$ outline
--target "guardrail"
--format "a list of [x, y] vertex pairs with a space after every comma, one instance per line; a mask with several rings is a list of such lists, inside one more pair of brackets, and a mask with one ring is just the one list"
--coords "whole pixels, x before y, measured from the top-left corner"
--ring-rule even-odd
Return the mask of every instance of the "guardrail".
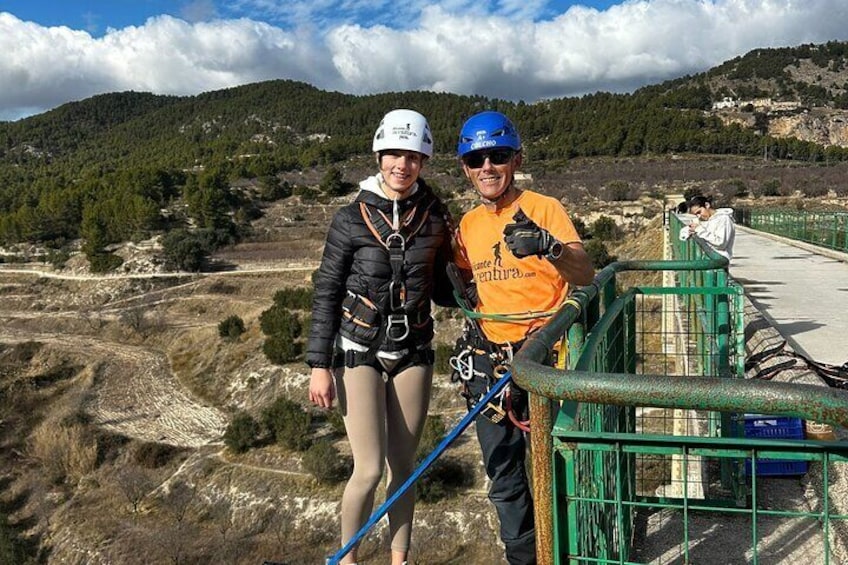
[[[769, 518], [804, 519], [829, 524], [845, 519], [826, 501], [821, 510], [800, 517], [791, 512], [772, 512], [756, 504], [757, 468], [773, 461], [813, 461], [825, 470], [848, 454], [843, 443], [745, 438], [745, 414], [765, 414], [808, 419], [840, 426], [848, 426], [848, 392], [806, 385], [745, 380], [742, 376], [744, 362], [741, 288], [726, 276], [727, 261], [693, 239], [682, 243], [671, 237], [674, 256], [686, 260], [618, 262], [600, 271], [592, 285], [578, 289], [543, 329], [531, 336], [513, 362], [514, 380], [531, 393], [531, 438], [539, 563], [591, 562], [633, 563], [638, 516], [648, 509], [663, 508], [682, 516], [683, 539], [678, 543], [683, 562], [693, 562], [689, 537], [692, 513], [721, 507], [721, 512], [743, 512], [752, 525], [750, 554], [756, 563], [761, 534], [756, 525]], [[678, 282], [670, 287], [637, 287], [618, 294], [616, 274], [629, 271], [674, 271]], [[566, 352], [565, 370], [543, 364], [554, 347]], [[680, 221], [673, 215], [668, 228], [676, 235]]]
[[827, 248], [848, 253], [848, 213], [844, 212], [779, 211], [756, 209], [741, 209], [736, 211], [736, 219], [738, 223], [754, 229]]

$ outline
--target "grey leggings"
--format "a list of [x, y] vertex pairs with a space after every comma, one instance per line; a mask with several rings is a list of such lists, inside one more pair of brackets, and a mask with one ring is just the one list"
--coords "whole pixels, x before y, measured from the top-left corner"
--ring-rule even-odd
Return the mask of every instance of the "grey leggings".
[[[336, 371], [337, 393], [354, 460], [353, 473], [344, 490], [341, 509], [342, 545], [346, 544], [368, 519], [373, 508], [375, 492], [383, 474], [384, 465], [388, 465], [387, 498], [405, 482], [414, 469], [415, 455], [425, 421], [430, 397], [433, 369], [430, 365], [411, 366], [389, 379], [372, 366], [363, 365], [352, 368], [342, 368]], [[391, 550], [409, 551], [415, 498], [414, 487], [410, 489], [397, 500], [388, 513], [391, 544]]]

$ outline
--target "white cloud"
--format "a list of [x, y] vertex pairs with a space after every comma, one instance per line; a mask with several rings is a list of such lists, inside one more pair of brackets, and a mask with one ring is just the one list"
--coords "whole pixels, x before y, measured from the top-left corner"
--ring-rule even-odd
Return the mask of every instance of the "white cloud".
[[182, 17], [191, 22], [197, 22], [219, 17], [213, 0], [194, 0], [182, 7], [181, 12]]
[[[311, 0], [285, 4], [293, 19], [310, 25], [282, 28], [253, 19], [222, 19], [193, 23], [167, 16], [153, 17], [140, 26], [108, 31], [103, 37], [61, 27], [48, 28], [23, 21], [8, 13], [0, 13], [0, 118], [11, 118], [104, 92], [131, 90], [170, 94], [192, 94], [275, 77], [306, 81], [320, 88], [358, 94], [415, 89], [453, 92], [528, 101], [549, 97], [571, 96], [599, 90], [622, 91], [709, 68], [753, 48], [784, 46], [848, 39], [848, 3], [843, 0], [629, 0], [603, 11], [577, 6], [553, 18], [537, 20], [549, 8], [545, 0], [449, 0], [427, 7], [425, 0], [397, 4], [359, 0]], [[275, 0], [235, 0], [226, 8], [219, 6], [219, 16], [240, 12], [279, 21], [283, 3]], [[203, 0], [197, 0], [196, 9], [210, 6]]]
[[316, 39], [281, 30], [264, 23], [244, 19], [191, 24], [169, 16], [152, 17], [142, 26], [108, 31], [102, 38], [94, 38], [87, 33], [62, 27], [47, 28], [21, 21], [10, 14], [0, 13], [0, 51], [7, 55], [0, 60], [0, 116], [13, 117], [29, 113], [33, 107], [47, 109], [70, 100], [79, 100], [99, 93], [130, 90], [169, 94], [191, 94], [280, 77], [314, 83], [318, 77], [323, 88], [340, 87], [326, 50]]

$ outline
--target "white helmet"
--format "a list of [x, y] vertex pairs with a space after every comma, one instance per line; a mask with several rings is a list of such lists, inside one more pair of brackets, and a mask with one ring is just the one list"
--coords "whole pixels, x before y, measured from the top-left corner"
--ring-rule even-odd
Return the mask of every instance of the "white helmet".
[[433, 141], [429, 125], [425, 117], [416, 111], [405, 109], [392, 110], [384, 116], [378, 127], [373, 140], [372, 151], [377, 152], [391, 149], [412, 150], [423, 154], [432, 158], [433, 150]]

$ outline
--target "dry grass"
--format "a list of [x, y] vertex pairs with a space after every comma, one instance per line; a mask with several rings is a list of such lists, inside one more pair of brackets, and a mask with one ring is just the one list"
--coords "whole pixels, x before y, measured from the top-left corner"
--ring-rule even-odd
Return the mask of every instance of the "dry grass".
[[58, 425], [54, 422], [44, 422], [35, 429], [31, 437], [30, 451], [32, 455], [41, 461], [42, 466], [52, 482], [57, 483], [67, 481], [75, 484], [88, 474], [96, 469], [98, 452], [97, 442], [86, 426], [79, 424]]
[[[663, 232], [662, 217], [655, 217], [635, 233], [629, 234], [610, 248], [610, 253], [616, 255], [619, 260], [663, 260]], [[629, 272], [618, 275], [618, 282], [620, 287], [625, 288], [636, 286], [662, 286], [662, 272]]]

